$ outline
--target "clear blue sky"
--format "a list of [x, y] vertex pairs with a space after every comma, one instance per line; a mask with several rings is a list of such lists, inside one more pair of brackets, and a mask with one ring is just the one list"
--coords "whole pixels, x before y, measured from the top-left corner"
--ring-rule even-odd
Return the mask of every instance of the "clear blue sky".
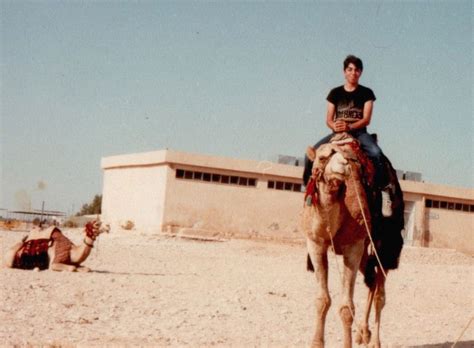
[[184, 151], [260, 160], [283, 154], [302, 156], [307, 145], [312, 144], [328, 133], [325, 123], [326, 96], [330, 89], [343, 83], [342, 62], [348, 53], [363, 58], [365, 69], [360, 82], [373, 89], [377, 97], [370, 130], [379, 134], [381, 147], [397, 169], [421, 172], [426, 182], [474, 188], [473, 158], [472, 65], [472, 5], [470, 1], [353, 2], [279, 2], [212, 3], [127, 1], [121, 2], [1, 1], [1, 208], [22, 209], [31, 201], [32, 208], [40, 209], [43, 199], [50, 210], [76, 211], [102, 190], [101, 157], [169, 148]]

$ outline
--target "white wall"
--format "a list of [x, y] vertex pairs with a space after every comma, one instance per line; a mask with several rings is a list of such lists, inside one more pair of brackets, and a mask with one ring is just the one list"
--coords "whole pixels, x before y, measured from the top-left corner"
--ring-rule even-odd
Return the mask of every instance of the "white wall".
[[128, 220], [132, 221], [137, 229], [154, 230], [158, 231], [163, 218], [166, 179], [168, 168], [165, 164], [157, 166], [141, 166], [129, 167], [107, 168], [104, 172], [103, 189], [102, 212], [102, 219], [114, 227], [119, 226]]

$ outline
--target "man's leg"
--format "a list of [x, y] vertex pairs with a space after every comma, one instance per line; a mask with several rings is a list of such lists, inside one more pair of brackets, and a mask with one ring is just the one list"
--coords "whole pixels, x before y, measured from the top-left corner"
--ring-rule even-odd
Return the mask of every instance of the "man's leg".
[[375, 182], [377, 189], [381, 190], [382, 198], [382, 215], [386, 217], [390, 217], [392, 215], [392, 211], [389, 184], [389, 179], [386, 171], [386, 167], [384, 161], [384, 157], [382, 151], [370, 134], [365, 132], [360, 134], [357, 134], [357, 138], [360, 143], [362, 148], [374, 164], [375, 168]]
[[[306, 186], [312, 173], [313, 160], [312, 162], [305, 154], [305, 163], [303, 177], [303, 181], [305, 186]], [[323, 138], [312, 147], [316, 149], [321, 145], [329, 142], [329, 140], [334, 136], [334, 132]]]

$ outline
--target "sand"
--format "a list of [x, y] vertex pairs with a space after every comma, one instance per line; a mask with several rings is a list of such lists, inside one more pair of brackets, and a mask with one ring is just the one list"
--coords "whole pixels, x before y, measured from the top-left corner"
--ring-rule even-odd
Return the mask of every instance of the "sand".
[[[89, 259], [83, 264], [93, 269], [91, 273], [64, 273], [48, 271], [37, 272], [0, 268], [1, 303], [0, 308], [0, 346], [108, 346], [237, 347], [309, 347], [313, 333], [315, 277], [305, 270], [306, 255], [304, 246], [247, 240], [202, 241], [143, 234], [138, 231], [113, 231], [108, 235], [101, 236]], [[383, 314], [381, 337], [383, 347], [451, 347], [473, 316], [473, 258], [451, 250], [406, 247], [403, 251], [400, 268], [390, 273], [387, 282], [387, 302]], [[335, 262], [341, 267], [341, 260], [330, 253], [330, 290], [333, 302], [327, 318], [326, 347], [341, 347], [341, 322], [337, 313], [340, 300], [340, 281]], [[356, 287], [355, 300], [357, 321], [361, 318], [367, 291], [359, 274]], [[8, 247], [20, 240], [25, 233], [1, 230], [0, 245], [3, 256]], [[474, 347], [474, 323], [470, 324], [456, 347]], [[73, 241], [80, 243], [83, 237], [78, 229], [64, 230]]]

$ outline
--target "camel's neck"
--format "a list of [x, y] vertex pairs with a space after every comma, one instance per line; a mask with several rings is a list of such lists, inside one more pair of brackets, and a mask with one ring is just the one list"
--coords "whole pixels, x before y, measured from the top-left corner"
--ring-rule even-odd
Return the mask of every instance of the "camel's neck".
[[92, 251], [94, 240], [86, 236], [85, 235], [84, 239], [80, 245], [75, 246], [75, 247], [71, 252], [71, 262], [75, 264], [79, 264], [86, 260]]
[[319, 200], [318, 205], [316, 211], [317, 216], [316, 218], [319, 223], [319, 234], [324, 238], [328, 238], [328, 230], [333, 238], [341, 226], [343, 218], [343, 206], [342, 208], [343, 203], [340, 196], [339, 192], [337, 190], [336, 192], [328, 190], [328, 188], [321, 184], [319, 188]]

